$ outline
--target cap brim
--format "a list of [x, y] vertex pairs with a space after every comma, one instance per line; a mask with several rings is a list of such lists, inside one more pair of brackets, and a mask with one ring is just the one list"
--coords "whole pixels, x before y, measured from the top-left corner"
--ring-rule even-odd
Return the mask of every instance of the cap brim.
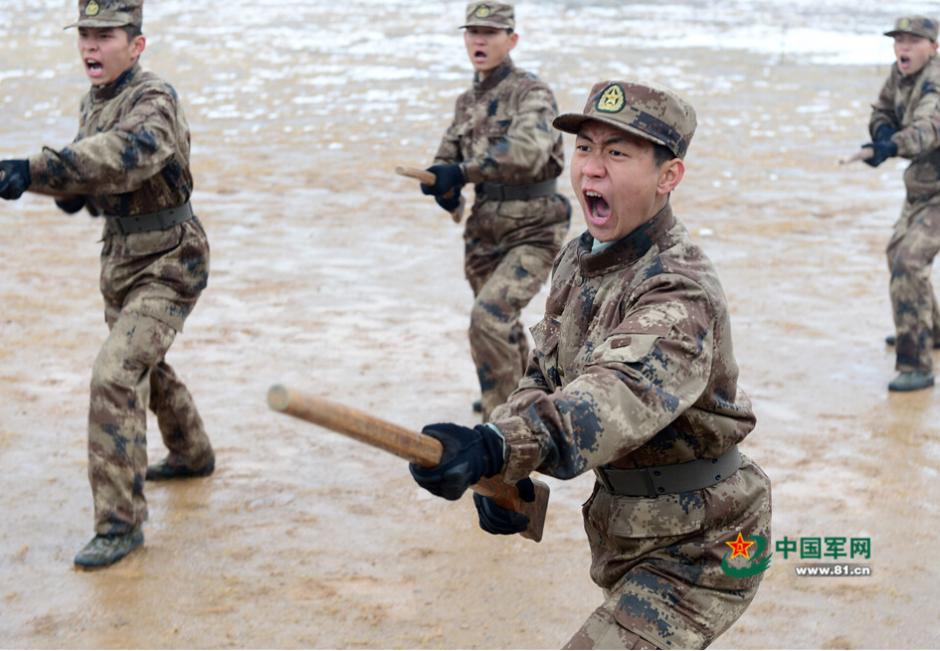
[[63, 28], [63, 30], [82, 27], [91, 28], [108, 28], [123, 27], [132, 23], [113, 20], [83, 18], [76, 22], [68, 25]]
[[568, 113], [557, 116], [551, 125], [555, 128], [566, 133], [578, 134], [584, 123], [591, 121], [602, 123], [652, 142], [656, 144], [662, 145], [672, 150], [671, 146], [662, 140], [655, 138], [640, 130], [613, 119], [595, 115], [585, 115], [581, 113]]
[[470, 23], [462, 25], [457, 29], [465, 29], [471, 27], [483, 27], [497, 29], [502, 30], [511, 29], [511, 28], [503, 24], [486, 21], [482, 21], [478, 22]]
[[909, 30], [892, 30], [884, 33], [885, 36], [894, 37], [900, 34], [907, 34], [918, 37], [925, 38], [935, 43], [936, 38], [920, 33]]

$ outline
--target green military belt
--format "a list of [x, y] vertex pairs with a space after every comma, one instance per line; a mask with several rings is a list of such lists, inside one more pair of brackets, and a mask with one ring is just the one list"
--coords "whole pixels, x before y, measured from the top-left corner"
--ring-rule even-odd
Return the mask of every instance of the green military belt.
[[604, 466], [595, 469], [598, 480], [609, 492], [617, 495], [643, 497], [656, 497], [662, 495], [702, 489], [715, 484], [730, 476], [741, 467], [742, 458], [736, 445], [716, 459], [701, 459], [683, 463], [635, 469], [621, 469]]
[[160, 230], [164, 230], [192, 219], [193, 215], [191, 205], [188, 201], [180, 206], [159, 211], [135, 216], [106, 216], [109, 230], [125, 235]]
[[556, 178], [537, 183], [520, 185], [508, 185], [486, 182], [475, 185], [475, 190], [478, 197], [490, 200], [500, 201], [527, 200], [556, 194], [557, 190]]

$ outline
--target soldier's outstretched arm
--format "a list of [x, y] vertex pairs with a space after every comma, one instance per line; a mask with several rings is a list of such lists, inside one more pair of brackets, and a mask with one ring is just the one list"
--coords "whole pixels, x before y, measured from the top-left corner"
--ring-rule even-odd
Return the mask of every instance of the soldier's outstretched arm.
[[301, 393], [278, 385], [268, 391], [268, 404], [273, 409], [346, 435], [410, 461], [410, 471], [420, 485], [436, 495], [455, 500], [471, 485], [475, 491], [493, 503], [516, 528], [510, 533], [518, 533], [537, 542], [541, 540], [550, 490], [547, 485], [536, 480], [520, 485], [506, 484], [497, 475], [504, 462], [504, 449], [501, 436], [497, 430], [480, 426], [471, 429], [452, 424], [429, 425], [418, 433], [375, 417], [365, 412], [315, 396]]
[[64, 196], [44, 188], [38, 187], [33, 184], [28, 159], [0, 161], [0, 198], [8, 200], [15, 200], [20, 198], [25, 191], [55, 198], [55, 202], [58, 207], [67, 213], [72, 214], [82, 209], [85, 204], [85, 196]]
[[33, 183], [36, 191], [67, 196], [95, 194], [119, 194], [136, 190], [149, 178], [160, 172], [175, 152], [176, 127], [175, 114], [178, 101], [170, 86], [165, 85], [143, 89], [133, 107], [114, 129], [79, 140], [59, 150], [47, 148], [29, 159]]
[[19, 159], [0, 160], [0, 198], [7, 200], [14, 200], [19, 199], [22, 195], [31, 186], [31, 179], [28, 161]]

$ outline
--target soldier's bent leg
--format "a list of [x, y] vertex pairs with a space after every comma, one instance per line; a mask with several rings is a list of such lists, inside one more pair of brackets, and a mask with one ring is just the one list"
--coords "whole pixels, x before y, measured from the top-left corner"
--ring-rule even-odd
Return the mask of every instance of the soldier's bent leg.
[[606, 603], [594, 611], [574, 636], [564, 645], [563, 649], [658, 649], [659, 647], [620, 625], [614, 617], [611, 607]]
[[896, 367], [899, 372], [930, 372], [932, 368], [931, 352], [935, 327], [936, 301], [930, 281], [931, 265], [940, 247], [940, 210], [925, 207], [920, 209], [905, 209], [906, 214], [898, 224], [888, 248], [889, 263], [891, 271], [890, 292], [897, 334]]
[[187, 388], [165, 361], [161, 361], [153, 368], [150, 378], [150, 409], [156, 414], [163, 441], [169, 452], [166, 462], [171, 465], [196, 470], [202, 469], [215, 462], [212, 447], [193, 399]]
[[88, 443], [89, 475], [94, 501], [96, 533], [103, 535], [131, 532], [147, 518], [147, 508], [143, 490], [147, 462], [146, 439], [146, 410], [149, 398], [151, 369], [163, 358], [175, 337], [176, 331], [159, 320], [133, 312], [123, 312], [117, 318], [95, 361], [91, 382]]
[[515, 387], [524, 371], [528, 349], [523, 328], [519, 320], [520, 313], [542, 286], [550, 273], [553, 257], [550, 251], [538, 247], [520, 246], [509, 250], [477, 292], [471, 315], [469, 334], [471, 353], [476, 367], [482, 395], [483, 419], [487, 419], [493, 409], [503, 403]]
[[936, 349], [940, 344], [940, 310], [938, 310], [938, 304], [935, 291], [934, 291], [928, 274], [928, 293], [927, 297], [930, 301], [931, 307], [931, 319], [930, 319], [933, 344]]

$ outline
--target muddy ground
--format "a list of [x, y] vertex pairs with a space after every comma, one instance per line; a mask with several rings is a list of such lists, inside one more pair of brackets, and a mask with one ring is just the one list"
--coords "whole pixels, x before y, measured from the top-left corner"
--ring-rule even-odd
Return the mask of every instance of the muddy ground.
[[[171, 79], [184, 99], [193, 133], [194, 205], [209, 234], [213, 255], [210, 285], [168, 358], [192, 389], [217, 450], [217, 472], [210, 478], [147, 488], [150, 511], [145, 547], [113, 568], [93, 573], [74, 571], [71, 558], [92, 534], [91, 499], [86, 477], [85, 426], [90, 368], [106, 332], [97, 287], [99, 222], [59, 214], [49, 200], [31, 195], [0, 210], [0, 645], [14, 647], [559, 647], [602, 600], [587, 574], [589, 557], [577, 507], [590, 493], [591, 478], [552, 483], [553, 498], [543, 543], [492, 537], [477, 529], [470, 498], [451, 505], [420, 492], [400, 460], [266, 410], [265, 390], [278, 381], [356, 406], [411, 428], [438, 421], [472, 422], [476, 384], [465, 335], [472, 296], [462, 276], [462, 231], [412, 184], [391, 174], [394, 165], [427, 163], [469, 75], [458, 36], [451, 31], [461, 5], [445, 16], [404, 3], [363, 4], [344, 14], [237, 1], [218, 15], [173, 1], [154, 11], [144, 64]], [[742, 385], [754, 401], [759, 425], [742, 447], [774, 480], [774, 537], [871, 537], [870, 578], [801, 578], [778, 553], [749, 611], [715, 647], [934, 647], [940, 644], [937, 481], [940, 470], [940, 404], [935, 391], [888, 395], [894, 360], [882, 339], [892, 328], [883, 251], [902, 198], [901, 165], [839, 167], [835, 161], [864, 140], [868, 113], [887, 65], [836, 65], [733, 49], [628, 47], [612, 36], [589, 41], [586, 28], [568, 19], [565, 35], [552, 32], [548, 8], [530, 6], [534, 25], [516, 58], [554, 85], [562, 110], [578, 110], [592, 82], [611, 77], [662, 79], [684, 91], [698, 109], [700, 124], [673, 207], [717, 265], [730, 302]], [[31, 12], [13, 12], [0, 41], [0, 157], [21, 156], [70, 141], [83, 82], [72, 39], [58, 30], [71, 16], [72, 2], [42, 2]], [[151, 417], [149, 456], [164, 454]], [[529, 326], [538, 319], [544, 293], [524, 313]], [[571, 236], [584, 229], [577, 213]]]

